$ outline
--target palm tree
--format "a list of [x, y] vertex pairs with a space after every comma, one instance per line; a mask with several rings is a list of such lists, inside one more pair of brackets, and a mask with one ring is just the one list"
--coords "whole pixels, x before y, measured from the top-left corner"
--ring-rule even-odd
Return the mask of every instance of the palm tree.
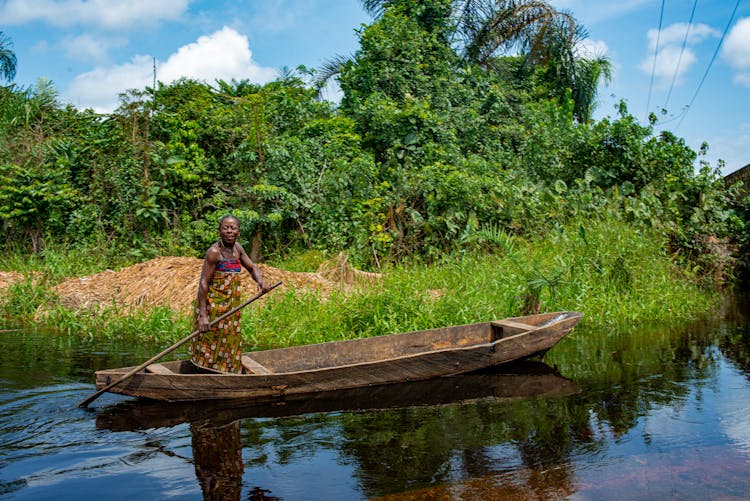
[[[570, 94], [574, 103], [574, 117], [582, 123], [590, 120], [600, 79], [608, 82], [611, 76], [611, 63], [607, 58], [599, 56], [590, 58], [579, 53], [580, 45], [588, 36], [584, 28], [578, 24], [570, 13], [556, 10], [544, 0], [430, 0], [361, 0], [364, 9], [376, 18], [380, 17], [389, 6], [406, 6], [406, 12], [413, 11], [422, 25], [427, 29], [440, 28], [446, 32], [447, 40], [465, 61], [482, 67], [489, 71], [496, 71], [501, 68], [499, 56], [517, 54], [521, 56], [525, 73], [538, 73], [554, 97], [561, 99]], [[320, 89], [332, 77], [339, 73], [352, 58], [338, 56], [320, 69], [316, 82]], [[435, 18], [444, 15], [443, 21]]]
[[569, 46], [573, 45], [577, 23], [569, 13], [555, 10], [546, 1], [530, 0], [453, 0], [456, 7], [456, 35], [460, 38], [459, 47], [465, 59], [484, 67], [490, 66], [493, 56], [517, 52], [523, 54], [533, 63], [543, 63], [549, 60], [551, 56], [549, 48], [550, 33], [568, 34], [568, 38], [560, 38], [558, 41]]
[[10, 81], [15, 77], [17, 60], [13, 51], [11, 50], [12, 44], [11, 40], [0, 31], [0, 78]]
[[607, 83], [611, 80], [611, 62], [605, 56], [584, 54], [584, 41], [589, 37], [582, 25], [571, 24], [561, 17], [549, 23], [537, 42], [544, 49], [536, 51], [530, 50], [523, 54], [524, 61], [536, 74], [537, 80], [549, 90], [549, 95], [562, 100], [568, 94], [573, 101], [573, 115], [581, 124], [589, 121], [594, 107], [599, 81]]
[[[553, 30], [555, 25], [567, 26], [567, 32], [572, 35], [575, 31], [576, 21], [570, 14], [556, 10], [545, 1], [537, 0], [435, 0], [427, 1], [401, 0], [361, 0], [365, 10], [377, 19], [391, 6], [411, 6], [405, 11], [413, 11], [415, 15], [429, 18], [432, 25], [451, 27], [451, 41], [466, 60], [483, 66], [487, 65], [492, 57], [500, 53], [508, 53], [515, 50], [525, 52], [534, 60], [545, 60], [548, 56], [545, 43], [548, 33]], [[447, 18], [441, 21], [433, 19], [441, 14]], [[431, 16], [426, 16], [424, 12], [429, 12]]]
[[572, 96], [574, 103], [574, 115], [579, 122], [584, 123], [589, 122], [596, 104], [596, 98], [598, 85], [601, 80], [608, 84], [611, 80], [612, 72], [612, 65], [609, 59], [602, 56], [592, 59], [582, 58], [576, 61], [575, 78], [575, 82], [571, 89], [574, 93]]

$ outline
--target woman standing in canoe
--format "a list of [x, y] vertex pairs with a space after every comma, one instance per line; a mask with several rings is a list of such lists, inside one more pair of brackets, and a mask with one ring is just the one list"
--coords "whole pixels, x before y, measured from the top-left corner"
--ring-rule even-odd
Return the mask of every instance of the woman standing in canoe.
[[212, 320], [240, 305], [241, 301], [241, 286], [240, 277], [243, 266], [248, 271], [261, 290], [265, 292], [269, 289], [264, 283], [260, 269], [251, 260], [243, 248], [237, 241], [240, 232], [239, 221], [235, 216], [226, 215], [219, 222], [219, 240], [211, 245], [205, 255], [198, 290], [197, 301], [196, 324], [201, 333], [193, 339], [189, 347], [192, 362], [201, 367], [225, 372], [242, 373], [241, 356], [242, 352], [241, 331], [241, 313], [237, 312], [211, 328], [208, 326]]

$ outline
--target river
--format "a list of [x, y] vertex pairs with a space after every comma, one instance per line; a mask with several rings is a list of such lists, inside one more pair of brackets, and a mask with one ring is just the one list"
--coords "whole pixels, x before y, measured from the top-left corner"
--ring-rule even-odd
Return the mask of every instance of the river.
[[577, 500], [624, 499], [750, 499], [750, 323], [746, 301], [730, 303], [710, 319], [697, 322], [595, 330], [581, 324], [541, 362], [518, 364], [479, 374], [332, 394], [301, 402], [257, 406], [232, 404], [164, 405], [104, 394], [85, 410], [74, 405], [94, 392], [93, 370], [140, 363], [165, 347], [86, 339], [26, 329], [6, 329], [0, 332], [0, 499], [123, 499], [349, 500], [354, 499], [410, 500], [573, 499]]

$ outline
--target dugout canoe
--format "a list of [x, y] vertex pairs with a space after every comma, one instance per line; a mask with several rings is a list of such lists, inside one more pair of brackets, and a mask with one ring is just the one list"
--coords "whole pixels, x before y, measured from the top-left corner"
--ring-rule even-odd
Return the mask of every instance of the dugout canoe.
[[[554, 312], [492, 321], [396, 334], [259, 351], [246, 353], [242, 357], [245, 374], [218, 373], [202, 370], [187, 360], [152, 364], [108, 390], [113, 393], [158, 400], [181, 401], [235, 399], [262, 399], [420, 380], [471, 372], [513, 361], [543, 355], [573, 329], [583, 316], [577, 312]], [[96, 389], [101, 389], [132, 371], [135, 366], [96, 371]]]
[[560, 375], [558, 371], [542, 362], [525, 360], [503, 364], [480, 371], [419, 381], [397, 383], [305, 394], [289, 395], [267, 399], [239, 399], [177, 402], [137, 399], [129, 399], [103, 409], [96, 417], [96, 428], [114, 431], [132, 431], [176, 426], [185, 423], [196, 423], [222, 426], [237, 420], [257, 418], [275, 418], [336, 412], [370, 412], [418, 407], [459, 406], [484, 402], [507, 402], [527, 399], [556, 398], [578, 394], [582, 390], [576, 383]]

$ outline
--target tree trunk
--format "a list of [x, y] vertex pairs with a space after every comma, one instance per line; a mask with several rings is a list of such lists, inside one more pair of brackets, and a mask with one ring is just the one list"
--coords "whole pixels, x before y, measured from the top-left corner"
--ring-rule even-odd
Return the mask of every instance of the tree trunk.
[[250, 259], [256, 263], [261, 261], [263, 257], [262, 252], [262, 232], [259, 228], [254, 235], [251, 244], [250, 255]]

